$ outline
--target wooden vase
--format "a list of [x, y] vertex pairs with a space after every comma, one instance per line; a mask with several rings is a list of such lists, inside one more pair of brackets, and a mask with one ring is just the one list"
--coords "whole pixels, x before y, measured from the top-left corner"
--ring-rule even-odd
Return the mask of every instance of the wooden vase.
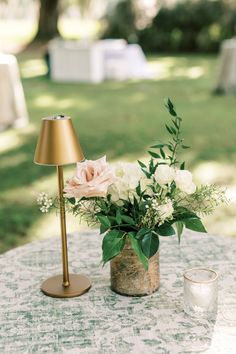
[[119, 255], [112, 259], [110, 263], [111, 283], [111, 289], [117, 293], [122, 295], [133, 296], [142, 296], [149, 295], [155, 292], [159, 288], [160, 282], [159, 259], [159, 251], [149, 260], [149, 265], [148, 270], [145, 270], [142, 264], [133, 250], [129, 241], [126, 241], [125, 247]]

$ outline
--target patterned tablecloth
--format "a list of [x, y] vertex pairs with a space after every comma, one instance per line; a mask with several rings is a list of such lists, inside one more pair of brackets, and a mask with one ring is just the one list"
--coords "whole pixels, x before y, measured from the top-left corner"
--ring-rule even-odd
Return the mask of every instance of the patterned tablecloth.
[[[109, 266], [100, 266], [101, 252], [100, 244], [101, 238], [96, 230], [88, 233], [69, 235], [69, 244], [70, 268], [72, 272], [87, 275], [91, 278], [93, 284], [91, 290], [81, 297], [68, 299], [56, 299], [45, 296], [39, 290], [41, 282], [49, 276], [60, 273], [60, 238], [55, 238], [32, 243], [3, 254], [0, 258], [0, 353], [42, 353], [121, 354], [141, 354], [192, 353], [203, 352], [215, 354], [236, 353], [236, 240], [225, 237], [216, 237], [192, 233], [185, 233], [180, 248], [175, 237], [161, 239], [161, 288], [154, 294], [143, 298], [119, 296], [109, 289]], [[219, 307], [217, 318], [210, 321], [191, 318], [183, 312], [182, 300], [183, 296], [183, 272], [186, 268], [205, 265], [220, 272]]]

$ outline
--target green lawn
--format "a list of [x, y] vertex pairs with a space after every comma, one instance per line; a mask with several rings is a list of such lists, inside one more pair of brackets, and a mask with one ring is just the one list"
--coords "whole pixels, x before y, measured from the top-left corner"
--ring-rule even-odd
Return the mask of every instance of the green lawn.
[[[19, 56], [24, 88], [31, 122], [30, 126], [21, 130], [10, 130], [0, 134], [0, 178], [1, 182], [0, 213], [1, 226], [0, 231], [0, 252], [23, 243], [58, 232], [57, 220], [53, 215], [45, 216], [39, 213], [35, 204], [35, 196], [41, 189], [55, 194], [56, 184], [54, 168], [34, 165], [32, 161], [41, 117], [57, 114], [66, 114], [72, 117], [82, 145], [87, 158], [92, 159], [106, 154], [110, 161], [144, 158], [147, 147], [157, 140], [166, 138], [164, 124], [169, 118], [163, 104], [164, 98], [169, 97], [175, 102], [179, 113], [184, 119], [184, 128], [185, 142], [193, 147], [184, 157], [195, 173], [195, 180], [202, 182], [215, 182], [228, 186], [230, 195], [235, 194], [236, 188], [236, 146], [235, 142], [236, 132], [236, 101], [234, 96], [215, 96], [211, 94], [216, 75], [216, 58], [212, 56], [158, 56], [149, 58], [153, 67], [158, 71], [157, 79], [150, 81], [109, 82], [98, 85], [82, 84], [66, 84], [52, 83], [45, 75], [45, 67], [42, 59], [34, 55], [25, 54]], [[236, 231], [235, 204], [217, 210], [214, 216], [205, 219], [210, 233], [234, 235]], [[69, 231], [78, 228], [78, 222], [69, 218]]]

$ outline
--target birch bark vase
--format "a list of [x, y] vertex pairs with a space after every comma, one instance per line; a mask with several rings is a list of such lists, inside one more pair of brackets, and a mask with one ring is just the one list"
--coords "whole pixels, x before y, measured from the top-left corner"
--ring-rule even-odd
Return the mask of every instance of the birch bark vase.
[[111, 289], [117, 293], [122, 295], [133, 296], [142, 296], [149, 295], [153, 293], [158, 290], [160, 283], [159, 258], [159, 251], [149, 260], [149, 266], [147, 272], [144, 268], [131, 246], [130, 242], [126, 242], [125, 246], [123, 250], [119, 255], [112, 259], [110, 263], [111, 283]]

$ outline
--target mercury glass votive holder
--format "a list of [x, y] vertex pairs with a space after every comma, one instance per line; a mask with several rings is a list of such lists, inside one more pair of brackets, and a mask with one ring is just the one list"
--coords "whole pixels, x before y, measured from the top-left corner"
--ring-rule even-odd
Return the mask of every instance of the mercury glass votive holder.
[[192, 268], [184, 272], [184, 310], [187, 314], [191, 316], [205, 318], [210, 319], [215, 317], [217, 313], [218, 297], [218, 274], [214, 270], [203, 268]]

